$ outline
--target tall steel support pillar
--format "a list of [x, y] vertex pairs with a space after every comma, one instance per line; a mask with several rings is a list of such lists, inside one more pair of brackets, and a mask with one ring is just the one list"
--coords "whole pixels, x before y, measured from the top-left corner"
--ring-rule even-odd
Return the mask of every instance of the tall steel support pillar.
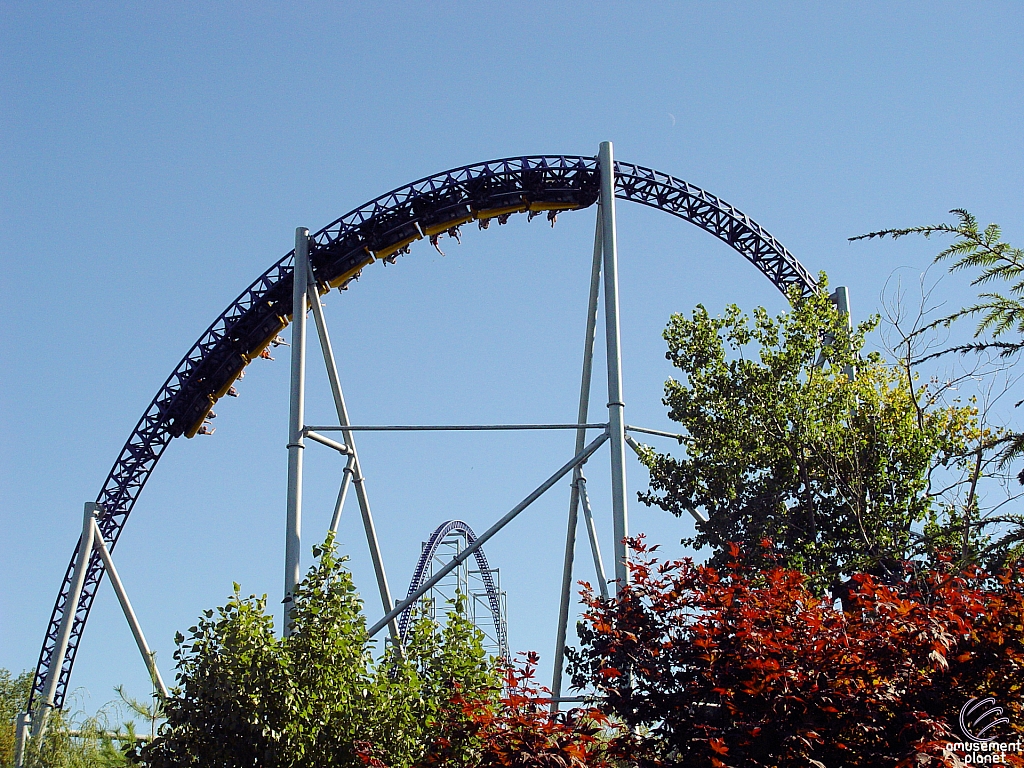
[[100, 506], [94, 502], [85, 502], [83, 526], [74, 570], [62, 617], [43, 688], [41, 701], [33, 722], [33, 738], [42, 738], [50, 712], [54, 707], [54, 698], [65, 658], [71, 631], [77, 611], [94, 544], [94, 531], [93, 516]]
[[625, 540], [628, 534], [627, 497], [625, 466], [625, 434], [620, 335], [615, 204], [615, 186], [612, 142], [602, 142], [599, 154], [601, 181], [600, 190], [607, 358], [609, 431], [610, 437], [612, 504], [616, 593], [628, 584], [627, 551]]
[[[845, 286], [839, 286], [830, 297], [840, 313], [845, 316], [848, 328], [852, 331], [853, 327], [852, 318], [850, 311], [850, 306], [849, 289]], [[845, 375], [852, 381], [856, 374], [855, 368], [851, 365], [847, 365], [844, 369]]]
[[302, 481], [305, 377], [306, 329], [308, 269], [308, 228], [296, 228], [293, 274], [293, 295], [289, 424], [285, 568], [284, 621], [283, 632], [285, 636], [291, 635], [291, 615], [294, 591], [300, 580]]
[[[830, 301], [836, 308], [840, 315], [844, 317], [849, 330], [853, 330], [852, 318], [850, 312], [850, 301], [848, 288], [844, 286], [839, 286], [829, 297]], [[843, 370], [848, 379], [853, 380], [856, 374], [856, 368], [851, 365], [846, 365]], [[824, 351], [822, 351], [817, 364], [819, 367], [823, 365], [825, 360]]]
[[[573, 567], [580, 497], [581, 468], [577, 467], [573, 473], [560, 596], [559, 613], [551, 690], [553, 700], [561, 696], [562, 673], [573, 578]], [[581, 384], [577, 424], [584, 424], [588, 422], [592, 377], [594, 344], [595, 340], [602, 265], [602, 219], [599, 211], [596, 227], [586, 326]], [[586, 429], [581, 428], [576, 431], [575, 453], [580, 453], [586, 441]], [[557, 709], [557, 701], [552, 701], [552, 709]], [[602, 594], [607, 586], [602, 584]]]
[[850, 327], [852, 328], [852, 321], [850, 318], [850, 312], [849, 289], [845, 286], [839, 286], [829, 297], [831, 301], [836, 307], [839, 313], [845, 316]]

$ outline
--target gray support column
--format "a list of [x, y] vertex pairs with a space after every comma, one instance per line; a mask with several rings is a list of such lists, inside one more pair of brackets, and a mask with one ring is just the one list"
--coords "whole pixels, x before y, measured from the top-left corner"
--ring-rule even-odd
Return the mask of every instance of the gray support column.
[[98, 521], [94, 515], [93, 521], [95, 545], [99, 552], [105, 566], [107, 575], [116, 594], [126, 619], [130, 626], [138, 648], [143, 658], [155, 689], [158, 693], [161, 699], [166, 701], [168, 697], [168, 692], [155, 663], [155, 658], [147, 643], [137, 618], [132, 607], [98, 525]]
[[71, 583], [43, 688], [41, 701], [33, 723], [33, 736], [39, 739], [43, 736], [50, 711], [54, 708], [54, 698], [66, 654], [71, 631], [78, 608], [86, 574], [93, 550], [94, 539], [93, 513], [101, 508], [94, 502], [86, 502], [84, 508], [83, 527]]
[[16, 733], [14, 763], [16, 768], [23, 768], [29, 731], [31, 726], [31, 715], [28, 711], [24, 713], [19, 713], [16, 723]]
[[614, 190], [615, 184], [612, 142], [602, 142], [599, 155], [601, 179], [600, 193], [602, 232], [608, 387], [608, 402], [611, 466], [612, 501], [616, 592], [628, 584], [627, 549], [624, 541], [628, 534], [624, 417], [619, 316], [619, 302], [617, 276], [617, 251]]
[[[839, 286], [829, 297], [832, 302], [836, 307], [840, 314], [845, 316], [849, 330], [853, 330], [852, 317], [850, 313], [850, 306], [849, 291], [846, 286]], [[856, 372], [854, 366], [848, 365], [844, 367], [844, 373], [851, 381], [855, 376]]]
[[286, 540], [285, 555], [284, 636], [291, 634], [291, 613], [294, 590], [300, 580], [302, 480], [305, 372], [308, 252], [308, 230], [301, 227], [296, 229], [293, 275], [293, 297], [288, 458]]
[[[561, 696], [562, 673], [573, 578], [573, 563], [578, 523], [579, 491], [577, 481], [581, 476], [579, 467], [573, 472], [560, 596], [559, 613], [554, 659], [552, 685], [552, 712], [558, 709], [557, 699]], [[582, 374], [577, 424], [586, 424], [588, 420], [592, 378], [593, 359], [602, 265], [602, 226], [599, 208], [596, 226], [586, 325]], [[576, 434], [575, 452], [579, 453], [583, 449], [586, 439], [586, 430], [580, 427]]]
[[840, 314], [845, 315], [851, 328], [852, 328], [852, 322], [850, 319], [850, 312], [849, 289], [844, 286], [840, 286], [831, 294], [830, 299], [836, 307]]
[[[374, 568], [382, 605], [386, 615], [392, 611], [393, 601], [391, 596], [382, 555], [368, 499], [352, 431], [342, 429], [342, 435], [350, 456], [350, 467], [346, 466], [346, 472], [351, 471], [351, 481], [356, 493], [369, 550]], [[336, 363], [316, 285], [309, 274], [308, 290], [314, 318], [340, 425], [343, 429], [350, 424]], [[332, 530], [335, 531], [344, 499], [343, 494], [347, 491], [344, 480], [332, 524]], [[396, 646], [400, 640], [397, 620], [389, 621], [389, 633]]]

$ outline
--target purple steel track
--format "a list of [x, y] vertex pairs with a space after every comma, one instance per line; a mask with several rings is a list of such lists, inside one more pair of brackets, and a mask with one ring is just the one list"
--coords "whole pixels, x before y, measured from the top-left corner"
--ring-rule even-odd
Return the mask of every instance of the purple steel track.
[[[424, 582], [427, 577], [428, 567], [442, 541], [450, 534], [457, 531], [464, 534], [469, 545], [476, 541], [476, 535], [468, 524], [460, 520], [451, 520], [443, 523], [433, 532], [424, 546], [412, 576], [406, 598], [412, 595]], [[473, 553], [484, 584], [496, 631], [498, 643], [502, 655], [507, 655], [507, 628], [500, 609], [500, 599], [485, 555], [482, 547]], [[399, 632], [402, 642], [406, 640], [410, 625], [412, 610], [411, 604], [399, 617]]]
[[[346, 284], [365, 264], [406, 252], [411, 241], [441, 233], [476, 219], [484, 229], [490, 221], [513, 213], [585, 209], [598, 200], [599, 172], [597, 158], [577, 156], [531, 156], [497, 160], [454, 169], [413, 182], [370, 201], [312, 235], [309, 255], [319, 288]], [[104, 511], [99, 526], [108, 546], [113, 549], [145, 485], [172, 438], [193, 435], [217, 399], [223, 396], [248, 362], [290, 321], [293, 251], [278, 260], [227, 307], [193, 345], [158, 392], [124, 445], [96, 500]], [[710, 193], [670, 175], [628, 163], [616, 162], [616, 197], [658, 209], [691, 222], [724, 241], [759, 269], [782, 292], [796, 285], [804, 296], [817, 290], [814, 278], [774, 237], [746, 215]], [[105, 569], [96, 552], [92, 553], [65, 657], [61, 661], [54, 706], [62, 707], [82, 634]], [[52, 664], [58, 630], [65, 611], [77, 550], [77, 544], [61, 583], [41, 649], [28, 707], [31, 712]]]

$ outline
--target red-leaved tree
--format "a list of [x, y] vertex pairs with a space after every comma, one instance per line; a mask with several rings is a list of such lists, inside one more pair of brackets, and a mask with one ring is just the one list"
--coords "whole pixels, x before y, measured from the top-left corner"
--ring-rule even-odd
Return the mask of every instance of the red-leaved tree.
[[[747, 566], [738, 547], [730, 546], [730, 563], [722, 570], [694, 565], [690, 560], [659, 562], [641, 539], [630, 542], [637, 555], [631, 567], [631, 584], [615, 600], [604, 602], [587, 588], [584, 597], [587, 609], [580, 627], [581, 649], [570, 653], [570, 667], [576, 687], [596, 687], [605, 698], [605, 712], [633, 729], [617, 738], [636, 741], [628, 752], [612, 743], [611, 751], [631, 756], [635, 764], [728, 768], [808, 766], [853, 767], [963, 765], [946, 744], [965, 741], [956, 720], [959, 709], [970, 697], [993, 696], [1011, 720], [997, 741], [1019, 741], [1024, 733], [1021, 693], [1024, 688], [1024, 591], [1012, 573], [993, 578], [977, 571], [916, 573], [897, 585], [885, 585], [868, 576], [855, 576], [846, 611], [810, 591], [801, 573], [779, 567], [755, 570]], [[1006, 764], [1024, 765], [1024, 756], [1008, 754]]]

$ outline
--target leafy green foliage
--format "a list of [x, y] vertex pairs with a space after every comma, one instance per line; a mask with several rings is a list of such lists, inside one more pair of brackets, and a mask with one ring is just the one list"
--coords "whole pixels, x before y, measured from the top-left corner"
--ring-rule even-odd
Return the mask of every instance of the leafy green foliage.
[[11, 675], [9, 670], [0, 668], [0, 766], [5, 766], [13, 765], [14, 757], [16, 730], [16, 718], [23, 709], [28, 699], [32, 678], [30, 673], [26, 671], [15, 677]]
[[[91, 716], [57, 710], [50, 714], [42, 744], [28, 742], [24, 763], [30, 768], [114, 768], [125, 765], [126, 761], [115, 735], [120, 735], [127, 741], [133, 741], [134, 733], [130, 723], [121, 724], [114, 731], [111, 727], [113, 718], [118, 712], [118, 702], [111, 702]], [[14, 765], [16, 719], [28, 700], [32, 679], [31, 673], [26, 671], [13, 678], [7, 669], [0, 669], [0, 767], [7, 768]]]
[[[1024, 593], [1019, 578], [1009, 573], [991, 579], [974, 568], [960, 574], [944, 564], [932, 571], [910, 573], [889, 586], [864, 573], [856, 577], [847, 612], [813, 593], [801, 572], [766, 563], [763, 555], [751, 559], [731, 544], [724, 567], [695, 566], [691, 560], [659, 562], [641, 539], [633, 541], [632, 583], [610, 602], [586, 591], [586, 611], [579, 629], [582, 647], [568, 654], [575, 687], [593, 687], [603, 694], [605, 711], [632, 727], [629, 755], [644, 766], [712, 766], [716, 768], [925, 766], [955, 765], [944, 744], [965, 740], [955, 729], [959, 708], [972, 696], [994, 696], [1010, 718], [998, 741], [1017, 741], [1024, 735], [1024, 706], [1019, 698], [1024, 679]], [[1007, 755], [1007, 764], [1024, 765], [1022, 755]]]
[[594, 709], [567, 716], [551, 715], [542, 691], [533, 684], [535, 655], [519, 670], [504, 670], [504, 679], [482, 648], [482, 634], [470, 624], [461, 599], [442, 628], [422, 616], [415, 621], [404, 649], [375, 656], [354, 582], [329, 541], [314, 552], [319, 560], [296, 590], [291, 634], [286, 638], [275, 637], [265, 598], [242, 597], [238, 589], [224, 607], [204, 613], [187, 637], [177, 637], [178, 684], [165, 706], [167, 720], [153, 743], [133, 752], [132, 762], [154, 768], [197, 766], [287, 766], [407, 768], [414, 766], [552, 766], [602, 768], [610, 766], [608, 719]]
[[957, 217], [957, 224], [941, 224], [882, 230], [851, 238], [853, 240], [890, 237], [894, 239], [914, 234], [930, 237], [935, 234], [948, 234], [956, 236], [953, 243], [936, 255], [936, 261], [955, 259], [949, 271], [980, 268], [981, 272], [970, 282], [973, 287], [1000, 281], [1008, 283], [1009, 296], [994, 292], [979, 293], [980, 301], [940, 319], [931, 325], [948, 325], [963, 317], [980, 317], [975, 333], [976, 338], [990, 332], [995, 340], [1008, 332], [1021, 338], [1010, 341], [985, 341], [954, 347], [944, 352], [979, 351], [993, 349], [1007, 357], [1024, 349], [1024, 251], [1001, 240], [1001, 227], [990, 223], [984, 230], [980, 230], [976, 217], [961, 208], [949, 211]]
[[794, 293], [792, 310], [773, 318], [761, 307], [749, 318], [733, 305], [718, 319], [698, 305], [690, 318], [674, 314], [665, 332], [669, 360], [683, 373], [682, 380], [668, 380], [665, 390], [669, 416], [684, 428], [682, 457], [644, 449], [642, 459], [651, 472], [651, 490], [639, 498], [678, 515], [696, 509], [708, 520], [697, 523], [697, 535], [685, 543], [716, 546], [715, 565], [724, 563], [723, 542], [736, 541], [755, 553], [762, 539], [772, 539], [788, 564], [806, 572], [818, 589], [834, 585], [841, 575], [861, 571], [892, 575], [917, 548], [921, 526], [931, 526], [934, 540], [953, 522], [932, 491], [932, 478], [939, 467], [968, 471], [970, 449], [985, 437], [973, 405], [940, 406], [930, 398], [928, 389], [887, 365], [877, 353], [863, 354], [865, 336], [877, 323], [876, 319], [851, 329], [824, 293], [802, 299]]
[[[26, 752], [26, 765], [32, 768], [119, 768], [126, 765], [126, 760], [121, 748], [121, 742], [113, 738], [107, 713], [101, 710], [97, 715], [81, 719], [69, 717], [63, 710], [51, 713], [42, 745], [30, 744]], [[133, 735], [132, 728], [123, 726], [117, 730], [129, 741]]]
[[[504, 692], [499, 699], [476, 697], [458, 688], [437, 723], [437, 728], [426, 752], [416, 763], [416, 768], [430, 768], [460, 766], [476, 768], [498, 768], [502, 766], [519, 766], [523, 768], [603, 768], [631, 764], [622, 748], [626, 742], [625, 734], [597, 709], [575, 709], [563, 714], [552, 713], [549, 708], [549, 692], [534, 683], [538, 655], [530, 653], [518, 668], [508, 667], [505, 671]], [[368, 742], [361, 745], [361, 755], [368, 768], [393, 768], [381, 758], [373, 745]]]
[[165, 706], [167, 721], [153, 743], [136, 751], [131, 760], [153, 768], [195, 766], [362, 766], [361, 745], [371, 743], [388, 765], [409, 766], [423, 755], [454, 692], [463, 690], [484, 701], [496, 697], [500, 682], [481, 646], [481, 636], [460, 610], [453, 611], [443, 629], [422, 618], [415, 622], [410, 641], [401, 655], [392, 650], [376, 659], [353, 581], [330, 540], [314, 551], [318, 560], [295, 592], [292, 633], [286, 638], [275, 637], [265, 598], [242, 597], [238, 588], [224, 607], [204, 613], [187, 637], [179, 636], [176, 654], [178, 686]]
[[[907, 337], [908, 349], [913, 340], [938, 328], [948, 328], [961, 319], [978, 318], [971, 342], [942, 347], [908, 363], [917, 364], [954, 353], [965, 354], [972, 353], [982, 358], [993, 355], [1011, 365], [1024, 348], [1024, 251], [1003, 241], [1000, 227], [993, 223], [981, 230], [975, 216], [963, 209], [953, 209], [957, 222], [878, 231], [852, 238], [856, 240], [889, 237], [895, 240], [908, 235], [953, 235], [953, 242], [937, 254], [935, 262], [954, 260], [949, 271], [978, 270], [970, 284], [975, 287], [1006, 283], [1006, 292], [981, 291], [976, 302], [921, 326]], [[963, 525], [990, 529], [992, 534], [979, 536], [979, 560], [992, 566], [1016, 562], [1024, 553], [1024, 516], [1011, 509], [984, 515], [978, 507], [960, 510]], [[991, 454], [999, 470], [1005, 470], [1014, 460], [1024, 456], [1024, 433], [1009, 428], [993, 435], [977, 453], [978, 466], [992, 464], [982, 454]], [[1024, 485], [1024, 469], [1016, 477]]]

